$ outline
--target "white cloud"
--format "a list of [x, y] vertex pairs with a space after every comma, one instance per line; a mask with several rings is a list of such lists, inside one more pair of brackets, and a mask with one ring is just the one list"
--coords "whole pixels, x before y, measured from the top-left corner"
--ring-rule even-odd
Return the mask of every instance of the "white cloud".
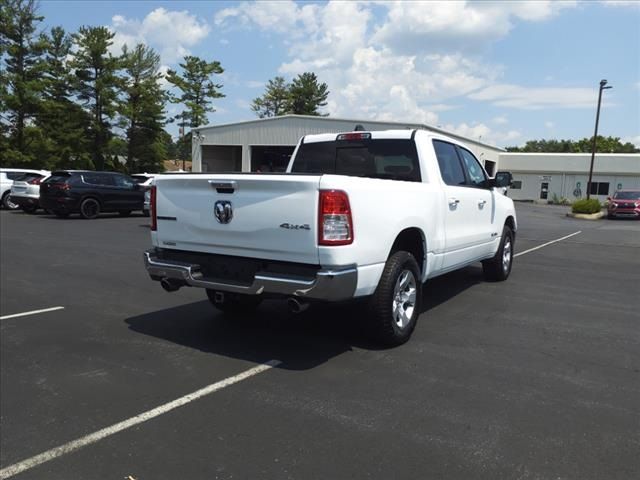
[[515, 20], [530, 21], [539, 21], [548, 19], [562, 9], [574, 6], [577, 2], [557, 2], [547, 1], [492, 1], [477, 2], [455, 1], [403, 1], [386, 4], [388, 11], [385, 23], [378, 27], [373, 37], [373, 43], [383, 45], [398, 51], [415, 53], [428, 45], [431, 50], [442, 51], [476, 51], [481, 50], [494, 41], [507, 35], [512, 28]]
[[522, 133], [516, 130], [500, 131], [493, 131], [490, 127], [483, 123], [474, 123], [470, 125], [466, 123], [463, 123], [458, 125], [448, 124], [444, 126], [444, 129], [451, 132], [468, 138], [477, 140], [486, 143], [496, 145], [505, 145], [510, 144], [515, 140], [522, 137]]
[[594, 108], [597, 91], [591, 88], [545, 87], [526, 87], [508, 84], [494, 84], [486, 87], [469, 95], [471, 99], [489, 102], [494, 105], [504, 107], [509, 107], [521, 109], [566, 108]]
[[265, 82], [259, 81], [250, 80], [250, 81], [245, 82], [245, 86], [249, 88], [261, 88], [265, 86]]
[[112, 16], [112, 24], [108, 27], [115, 33], [114, 42], [111, 49], [113, 53], [119, 53], [125, 44], [131, 49], [138, 43], [145, 43], [158, 50], [162, 62], [166, 64], [173, 64], [190, 53], [189, 48], [197, 44], [208, 36], [210, 29], [207, 23], [186, 11], [169, 11], [163, 8], [157, 8], [152, 11], [141, 21], [137, 19], [129, 19], [121, 15]]
[[640, 2], [637, 0], [601, 0], [600, 4], [601, 3], [608, 7], [629, 7], [640, 8]]

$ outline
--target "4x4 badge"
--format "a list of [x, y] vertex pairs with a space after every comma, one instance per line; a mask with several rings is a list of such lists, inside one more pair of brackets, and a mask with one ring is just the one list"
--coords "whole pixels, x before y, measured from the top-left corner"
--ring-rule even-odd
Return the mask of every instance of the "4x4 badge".
[[228, 224], [232, 220], [233, 216], [233, 212], [232, 203], [229, 201], [216, 201], [214, 208], [214, 213], [216, 218], [219, 223], [224, 224]]

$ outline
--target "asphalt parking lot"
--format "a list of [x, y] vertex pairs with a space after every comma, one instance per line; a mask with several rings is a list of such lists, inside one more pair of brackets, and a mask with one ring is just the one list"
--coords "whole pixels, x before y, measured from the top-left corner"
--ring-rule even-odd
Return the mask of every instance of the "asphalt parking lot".
[[[214, 311], [200, 289], [183, 289], [170, 295], [146, 277], [141, 253], [149, 244], [147, 218], [107, 216], [91, 221], [0, 211], [0, 316], [56, 307], [62, 309], [0, 320], [0, 478], [10, 478], [17, 465], [28, 466], [15, 479], [225, 479], [238, 478], [299, 479], [387, 478], [508, 479], [637, 479], [640, 471], [640, 222], [627, 220], [588, 222], [564, 218], [564, 208], [518, 204], [519, 226], [513, 272], [507, 283], [485, 283], [479, 265], [432, 280], [425, 287], [425, 310], [409, 343], [396, 349], [378, 349], [359, 334], [360, 308], [320, 307], [295, 316], [280, 302], [265, 302], [256, 315], [233, 323]], [[146, 419], [141, 414], [214, 384], [213, 392]], [[217, 383], [272, 360], [282, 362], [230, 385]], [[68, 443], [99, 431], [103, 434], [82, 446]], [[118, 431], [108, 429], [132, 417], [138, 422]], [[40, 464], [22, 462], [47, 451]], [[538, 249], [531, 249], [577, 232], [582, 232]]]

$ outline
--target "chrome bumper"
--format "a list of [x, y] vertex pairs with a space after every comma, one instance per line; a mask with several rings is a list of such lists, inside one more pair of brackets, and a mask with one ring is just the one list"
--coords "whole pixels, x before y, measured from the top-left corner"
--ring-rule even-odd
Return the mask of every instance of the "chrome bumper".
[[350, 267], [322, 270], [317, 271], [315, 279], [306, 280], [295, 277], [289, 277], [285, 275], [262, 272], [256, 274], [251, 285], [222, 282], [216, 279], [205, 278], [200, 270], [199, 265], [158, 258], [154, 249], [144, 251], [144, 260], [146, 269], [151, 277], [157, 279], [169, 279], [180, 282], [190, 286], [242, 294], [255, 295], [266, 293], [330, 301], [336, 301], [349, 299], [353, 297], [357, 283], [357, 267]]

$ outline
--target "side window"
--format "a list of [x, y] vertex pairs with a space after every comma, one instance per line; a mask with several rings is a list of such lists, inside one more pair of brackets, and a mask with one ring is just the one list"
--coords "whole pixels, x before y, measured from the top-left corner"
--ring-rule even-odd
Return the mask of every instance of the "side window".
[[97, 174], [99, 182], [99, 185], [104, 186], [114, 186], [115, 184], [113, 175], [105, 174]]
[[443, 141], [433, 140], [433, 143], [441, 174], [443, 181], [448, 185], [458, 186], [467, 184], [460, 160], [457, 153], [454, 145]]
[[7, 179], [11, 180], [15, 180], [24, 175], [24, 173], [22, 172], [7, 172], [6, 175]]
[[134, 185], [135, 181], [134, 180], [121, 175], [115, 175], [114, 178], [116, 187], [128, 189], [132, 189]]
[[466, 149], [458, 147], [464, 166], [466, 172], [469, 179], [469, 185], [476, 187], [484, 187], [486, 184], [486, 176], [484, 171], [480, 164], [473, 154]]

